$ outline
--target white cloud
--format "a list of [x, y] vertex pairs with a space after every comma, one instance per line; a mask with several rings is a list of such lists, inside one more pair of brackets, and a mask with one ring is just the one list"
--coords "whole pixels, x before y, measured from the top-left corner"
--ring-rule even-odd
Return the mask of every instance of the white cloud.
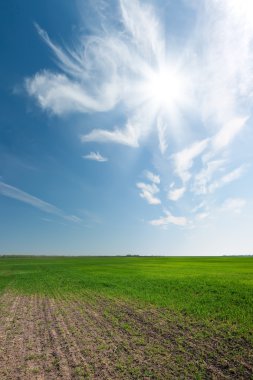
[[110, 110], [110, 103], [104, 102], [103, 104], [96, 99], [87, 94], [80, 84], [69, 79], [63, 74], [55, 74], [45, 71], [44, 72], [37, 74], [31, 79], [26, 79], [26, 88], [29, 94], [30, 95], [36, 98], [41, 108], [49, 110], [58, 115], [60, 115], [71, 112], [86, 112], [97, 111], [95, 112]]
[[139, 195], [143, 198], [146, 199], [147, 202], [152, 205], [157, 205], [161, 203], [160, 199], [155, 196], [159, 191], [159, 189], [155, 183], [150, 184], [146, 184], [146, 183], [141, 182], [136, 184], [137, 188], [139, 188], [141, 191]]
[[196, 40], [199, 45], [203, 47], [202, 51], [198, 57], [198, 63], [202, 65], [202, 70], [198, 67], [198, 73], [201, 84], [200, 93], [201, 98], [200, 105], [204, 121], [210, 123], [210, 119], [215, 122], [218, 128], [231, 120], [243, 110], [247, 116], [248, 112], [248, 96], [250, 95], [252, 87], [252, 46], [253, 34], [252, 19], [253, 9], [251, 0], [244, 0], [239, 2], [236, 0], [227, 0], [221, 1], [211, 0], [205, 0], [203, 7], [200, 3], [198, 9], [199, 23], [196, 32]]
[[244, 165], [241, 166], [231, 171], [219, 179], [209, 185], [208, 191], [212, 193], [218, 189], [240, 178], [244, 173], [246, 169], [246, 166]]
[[145, 177], [152, 182], [156, 184], [160, 184], [160, 179], [159, 175], [157, 175], [153, 173], [150, 171], [146, 170], [144, 173]]
[[198, 220], [202, 220], [206, 219], [209, 215], [209, 212], [203, 212], [196, 214], [196, 219]]
[[10, 198], [15, 199], [28, 204], [42, 211], [47, 213], [56, 215], [63, 218], [63, 219], [68, 220], [74, 222], [79, 222], [82, 220], [81, 219], [73, 215], [67, 215], [60, 209], [55, 206], [36, 197], [17, 188], [0, 181], [0, 194]]
[[221, 149], [229, 145], [234, 139], [237, 135], [242, 129], [245, 125], [247, 120], [248, 120], [248, 117], [237, 117], [233, 119], [223, 127], [220, 130], [212, 139], [212, 148], [216, 151]]
[[168, 135], [167, 137], [168, 131], [168, 123], [164, 117], [160, 117], [160, 115], [157, 119], [157, 125], [159, 144], [160, 150], [163, 155], [166, 151], [168, 146]]
[[123, 21], [125, 28], [129, 33], [132, 37], [134, 42], [137, 46], [139, 51], [141, 51], [143, 55], [148, 56], [155, 57], [159, 61], [160, 59], [164, 59], [165, 48], [164, 44], [166, 44], [162, 35], [161, 27], [157, 18], [155, 14], [155, 10], [150, 6], [145, 6], [138, 1], [134, 0], [130, 2], [127, 0], [120, 0], [121, 12]]
[[177, 216], [172, 215], [169, 211], [166, 211], [164, 216], [158, 219], [152, 220], [149, 223], [154, 226], [158, 226], [163, 227], [168, 225], [169, 224], [173, 224], [179, 226], [185, 226], [188, 224], [187, 217]]
[[83, 156], [84, 160], [85, 159], [101, 162], [105, 162], [109, 160], [108, 159], [100, 154], [99, 152], [91, 152], [88, 154]]
[[[155, 8], [137, 0], [130, 1], [120, 0], [119, 7], [113, 10], [119, 12], [118, 16], [121, 22], [117, 29], [100, 14], [103, 20], [98, 20], [97, 25], [101, 24], [101, 30], [87, 36], [79, 36], [79, 40], [74, 48], [62, 48], [50, 38], [46, 31], [36, 24], [36, 28], [41, 38], [48, 46], [56, 57], [61, 73], [55, 73], [47, 71], [38, 72], [34, 77], [26, 78], [26, 88], [29, 94], [34, 97], [42, 108], [58, 115], [74, 112], [94, 112], [113, 111], [119, 104], [123, 109], [127, 120], [124, 125], [109, 130], [95, 129], [81, 138], [83, 142], [93, 141], [102, 142], [111, 142], [135, 147], [139, 146], [140, 140], [145, 138], [153, 128], [157, 127], [160, 149], [164, 153], [167, 147], [167, 131], [169, 127], [168, 118], [169, 110], [162, 112], [160, 94], [164, 92], [164, 98], [178, 101], [180, 97], [172, 95], [178, 92], [175, 77], [185, 77], [168, 63], [165, 34], [160, 21], [156, 15]], [[166, 83], [160, 81], [163, 88], [157, 94], [150, 88], [150, 84], [154, 78], [159, 77], [164, 73], [168, 73]], [[181, 97], [188, 98], [186, 88], [182, 85]], [[174, 101], [174, 115], [177, 107]]]
[[241, 198], [229, 198], [223, 203], [222, 208], [222, 210], [225, 211], [231, 211], [236, 213], [240, 213], [242, 210], [242, 209], [246, 204], [246, 200]]
[[174, 164], [175, 172], [181, 179], [184, 183], [188, 181], [191, 177], [190, 169], [192, 168], [194, 161], [194, 159], [198, 157], [205, 150], [207, 146], [209, 141], [208, 139], [206, 139], [199, 141], [195, 142], [191, 145], [183, 150], [176, 153], [172, 156], [172, 159]]
[[201, 202], [194, 207], [191, 211], [193, 213], [195, 213], [199, 211], [200, 210], [206, 209], [207, 207], [207, 205], [205, 201], [203, 201]]
[[[135, 0], [119, 0], [118, 5], [113, 11], [119, 13], [113, 18], [120, 20], [115, 28], [101, 11], [102, 21], [96, 19], [97, 31], [86, 36], [79, 35], [78, 42], [72, 49], [61, 47], [50, 38], [46, 32], [36, 25], [38, 33], [56, 57], [59, 68], [58, 72], [42, 71], [25, 80], [27, 92], [36, 99], [41, 108], [61, 116], [72, 112], [91, 113], [115, 111], [120, 112], [122, 123], [111, 125], [107, 130], [100, 126], [82, 133], [81, 142], [113, 143], [138, 148], [151, 136], [158, 135], [158, 143], [154, 148], [157, 159], [157, 149], [164, 162], [159, 166], [164, 168], [167, 158], [165, 154], [170, 146], [170, 156], [175, 176], [179, 177], [182, 183], [169, 189], [168, 199], [178, 201], [188, 190], [198, 195], [206, 195], [239, 178], [244, 172], [243, 166], [229, 173], [225, 171], [225, 165], [233, 165], [233, 155], [226, 154], [231, 149], [236, 138], [244, 129], [252, 111], [253, 67], [253, 25], [252, 21], [253, 11], [252, 0], [204, 0], [200, 2], [194, 1], [194, 18], [196, 22], [181, 46], [178, 38], [178, 49], [172, 49], [167, 37], [171, 32], [170, 25], [165, 25], [165, 31], [155, 11], [156, 2], [146, 2]], [[141, 182], [141, 196], [151, 204], [161, 204], [160, 199], [156, 195], [160, 189]], [[155, 185], [160, 183], [160, 175], [153, 175], [159, 177], [159, 182], [148, 178]]]
[[177, 201], [182, 197], [186, 190], [186, 187], [183, 187], [179, 188], [175, 188], [170, 190], [168, 194], [168, 198], [173, 201]]
[[208, 193], [208, 188], [211, 181], [215, 173], [218, 171], [220, 172], [223, 171], [225, 160], [220, 159], [222, 160], [215, 160], [207, 162], [204, 168], [201, 169], [195, 176], [192, 190], [197, 194], [204, 194]]
[[138, 139], [139, 139], [138, 132], [133, 125], [129, 124], [127, 124], [125, 130], [116, 129], [112, 131], [97, 129], [92, 130], [90, 133], [82, 136], [81, 139], [82, 142], [108, 142], [121, 144], [134, 147], [138, 147], [139, 146]]

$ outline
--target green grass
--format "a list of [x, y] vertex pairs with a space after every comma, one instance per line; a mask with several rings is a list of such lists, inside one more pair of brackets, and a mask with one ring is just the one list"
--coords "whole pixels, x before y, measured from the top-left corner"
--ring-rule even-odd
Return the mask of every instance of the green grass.
[[0, 292], [6, 289], [27, 293], [39, 293], [51, 296], [60, 296], [67, 293], [83, 296], [88, 293], [97, 293], [110, 297], [114, 297], [136, 301], [142, 304], [151, 304], [187, 314], [203, 321], [224, 323], [250, 335], [253, 325], [253, 257], [188, 258], [184, 257], [177, 258], [104, 257], [65, 258], [59, 257], [2, 257], [0, 261]]

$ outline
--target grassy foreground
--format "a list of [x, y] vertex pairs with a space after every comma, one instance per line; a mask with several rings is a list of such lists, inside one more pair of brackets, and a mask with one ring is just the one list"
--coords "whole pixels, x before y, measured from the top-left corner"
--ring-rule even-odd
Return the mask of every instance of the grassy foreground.
[[201, 320], [212, 323], [218, 322], [239, 331], [252, 341], [253, 313], [253, 257], [234, 257], [204, 258], [182, 257], [178, 258], [130, 257], [85, 257], [81, 258], [57, 257], [1, 257], [0, 262], [0, 292], [7, 290], [15, 290], [22, 294], [42, 294], [48, 296], [61, 297], [61, 295], [73, 294], [81, 297], [85, 294], [90, 293], [95, 295], [99, 294], [107, 297], [133, 301], [143, 305], [151, 304], [185, 314]]
[[61, 380], [172, 380], [176, 379], [195, 380], [212, 380], [216, 379], [253, 380], [253, 316], [253, 258], [240, 257], [204, 258], [103, 257], [66, 258], [59, 257], [1, 257], [0, 265], [0, 380]]

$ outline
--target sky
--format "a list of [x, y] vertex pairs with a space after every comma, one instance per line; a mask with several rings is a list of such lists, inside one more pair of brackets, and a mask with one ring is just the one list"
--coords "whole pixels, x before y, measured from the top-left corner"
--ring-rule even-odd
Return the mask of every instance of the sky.
[[46, 0], [42, 2], [10, 0], [0, 4], [0, 107], [0, 254], [111, 255], [137, 254], [142, 255], [207, 255], [253, 254], [253, 236], [251, 228], [253, 221], [253, 135], [251, 126], [253, 113], [253, 0], [141, 0]]

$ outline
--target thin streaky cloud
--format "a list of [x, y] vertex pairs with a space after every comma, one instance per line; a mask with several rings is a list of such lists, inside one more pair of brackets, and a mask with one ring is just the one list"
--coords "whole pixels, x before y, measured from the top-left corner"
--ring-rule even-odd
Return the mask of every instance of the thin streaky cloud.
[[192, 175], [191, 176], [190, 170], [194, 164], [194, 160], [207, 148], [209, 142], [208, 138], [203, 140], [195, 142], [188, 147], [176, 153], [172, 156], [172, 160], [174, 165], [175, 174], [181, 179], [183, 183], [185, 183], [189, 181]]
[[240, 213], [247, 203], [245, 199], [241, 198], [229, 198], [225, 200], [222, 206], [222, 211], [231, 211], [236, 213]]
[[221, 149], [224, 148], [230, 144], [241, 131], [245, 126], [248, 119], [248, 117], [238, 117], [233, 119], [223, 127], [221, 129], [212, 139], [211, 144], [212, 144], [212, 148], [216, 151]]
[[162, 154], [166, 154], [165, 153], [168, 147], [168, 131], [169, 127], [168, 126], [168, 122], [164, 116], [160, 115], [159, 115], [157, 119], [157, 129], [158, 133], [159, 147]]
[[196, 216], [196, 220], [200, 221], [204, 220], [209, 217], [210, 213], [208, 212], [200, 212], [202, 213], [197, 213]]
[[27, 204], [28, 204], [44, 212], [51, 214], [56, 215], [66, 220], [74, 222], [79, 222], [82, 220], [81, 219], [74, 215], [68, 215], [64, 213], [64, 211], [51, 204], [40, 199], [30, 194], [19, 189], [4, 182], [0, 181], [0, 194], [9, 198], [15, 199]]
[[111, 131], [96, 129], [93, 130], [88, 134], [81, 136], [81, 141], [84, 142], [100, 142], [115, 143], [129, 146], [133, 147], [137, 147], [139, 146], [138, 139], [138, 132], [136, 132], [135, 127], [130, 124], [129, 123], [124, 131], [123, 131], [119, 129], [114, 129], [116, 130]]
[[172, 212], [166, 211], [165, 210], [165, 215], [159, 218], [160, 219], [151, 220], [149, 223], [154, 226], [163, 227], [168, 226], [166, 225], [172, 224], [183, 227], [187, 225], [188, 223], [188, 221], [186, 217], [182, 216], [176, 216], [171, 213]]
[[29, 95], [36, 97], [38, 102], [42, 109], [49, 110], [58, 115], [62, 115], [71, 112], [89, 112], [94, 111], [98, 112], [107, 110], [107, 105], [102, 106], [97, 100], [86, 93], [78, 82], [73, 82], [63, 74], [55, 74], [45, 71], [35, 75], [33, 79], [26, 79], [25, 84]]
[[169, 200], [176, 201], [178, 201], [184, 194], [186, 190], [186, 187], [182, 186], [184, 187], [177, 188], [173, 188], [169, 191], [168, 196]]
[[[163, 198], [174, 202], [174, 207], [181, 207], [181, 198], [192, 197], [193, 192], [196, 205], [201, 202], [199, 198], [215, 192], [242, 176], [246, 170], [239, 169], [231, 172], [227, 169], [241, 164], [234, 157], [235, 140], [247, 129], [252, 112], [253, 66], [253, 29], [252, 22], [253, 8], [251, 0], [234, 0], [193, 2], [196, 22], [187, 35], [186, 43], [172, 51], [168, 38], [170, 25], [164, 25], [156, 11], [157, 5], [155, 1], [119, 0], [113, 14], [120, 21], [116, 27], [111, 18], [106, 19], [106, 12], [99, 12], [101, 19], [96, 20], [96, 31], [87, 35], [78, 35], [73, 48], [64, 48], [53, 39], [39, 25], [35, 25], [38, 34], [51, 51], [58, 64], [56, 72], [46, 70], [38, 72], [25, 80], [26, 90], [38, 103], [41, 108], [59, 116], [72, 113], [122, 112], [122, 118], [105, 129], [96, 123], [88, 132], [84, 130], [80, 137], [81, 142], [112, 143], [138, 149], [156, 134], [153, 157], [163, 160], [161, 167], [167, 166], [165, 175], [156, 168], [160, 183], [148, 179], [158, 188], [149, 189], [149, 184], [143, 183], [140, 194], [149, 204], [161, 204], [157, 189], [163, 191], [168, 188], [168, 183], [175, 183]], [[182, 2], [185, 7], [191, 6], [191, 2]]]
[[243, 165], [231, 171], [223, 176], [219, 179], [210, 184], [208, 191], [211, 193], [215, 192], [218, 189], [234, 181], [239, 179], [245, 172], [247, 167], [245, 166], [247, 165]]
[[196, 194], [207, 194], [209, 186], [217, 172], [220, 173], [224, 172], [225, 168], [226, 160], [222, 159], [218, 160], [212, 160], [205, 162], [205, 164], [200, 171], [196, 173], [194, 177], [194, 181], [192, 187], [192, 191]]
[[103, 156], [98, 152], [90, 152], [89, 154], [81, 156], [85, 159], [99, 162], [107, 162], [108, 160], [109, 159]]
[[199, 212], [201, 209], [201, 211], [206, 209], [207, 207], [206, 203], [203, 201], [201, 202], [194, 207], [191, 211], [193, 213]]
[[142, 183], [144, 182], [140, 182], [136, 184], [137, 188], [141, 190], [139, 194], [141, 198], [143, 198], [151, 205], [157, 205], [161, 204], [161, 202], [159, 198], [155, 195], [160, 191], [158, 187], [155, 183], [150, 184]]
[[82, 66], [82, 61], [79, 57], [74, 54], [68, 53], [68, 51], [65, 51], [56, 44], [52, 42], [52, 41], [49, 37], [48, 33], [44, 30], [36, 23], [34, 23], [34, 25], [39, 35], [42, 39], [48, 46], [53, 52], [56, 56], [60, 65], [64, 70], [65, 71], [72, 75], [78, 76], [82, 76], [84, 72], [83, 73]]
[[82, 137], [82, 141], [111, 142], [137, 147], [141, 139], [151, 132], [152, 127], [157, 127], [161, 151], [165, 152], [167, 144], [165, 131], [168, 126], [167, 119], [160, 124], [161, 117], [160, 104], [155, 104], [154, 96], [159, 98], [158, 93], [149, 88], [150, 82], [161, 83], [161, 79], [156, 71], [157, 67], [166, 68], [168, 80], [163, 85], [163, 92], [166, 85], [172, 99], [175, 88], [170, 84], [175, 81], [175, 69], [166, 66], [167, 55], [164, 28], [156, 15], [155, 7], [136, 1], [130, 1], [120, 0], [118, 10], [121, 21], [121, 29], [117, 30], [111, 25], [106, 25], [106, 34], [105, 28], [93, 35], [87, 36], [80, 36], [79, 41], [74, 49], [65, 49], [53, 42], [46, 31], [36, 24], [37, 32], [56, 57], [61, 73], [55, 73], [47, 71], [37, 73], [34, 77], [26, 79], [26, 88], [29, 94], [35, 98], [41, 107], [59, 115], [74, 112], [91, 112], [112, 111], [120, 103], [127, 111], [127, 123], [111, 130], [95, 129]]
[[160, 179], [159, 175], [155, 174], [152, 172], [148, 170], [147, 169], [144, 173], [145, 177], [152, 182], [158, 185], [159, 183], [160, 185]]

